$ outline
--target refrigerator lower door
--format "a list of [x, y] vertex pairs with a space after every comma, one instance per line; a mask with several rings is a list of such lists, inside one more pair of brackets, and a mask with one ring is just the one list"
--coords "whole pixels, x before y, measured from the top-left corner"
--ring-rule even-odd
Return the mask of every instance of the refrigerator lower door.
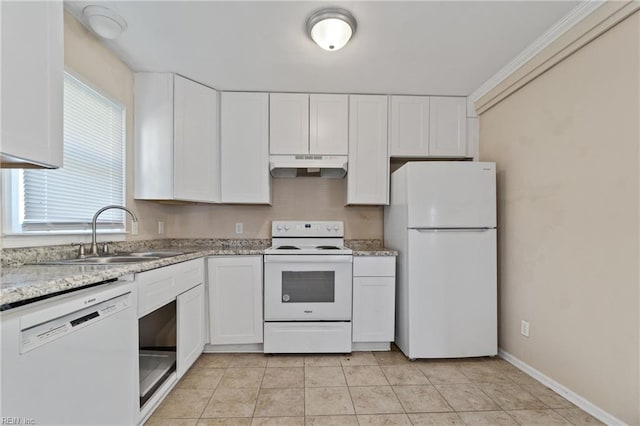
[[409, 358], [447, 358], [487, 356], [497, 355], [497, 286], [496, 229], [414, 230], [409, 231], [408, 243], [407, 282], [409, 313], [409, 346]]

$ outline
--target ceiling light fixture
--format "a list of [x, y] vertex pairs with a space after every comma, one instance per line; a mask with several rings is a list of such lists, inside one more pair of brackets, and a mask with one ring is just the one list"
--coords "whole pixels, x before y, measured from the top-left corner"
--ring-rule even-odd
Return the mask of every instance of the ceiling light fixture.
[[106, 39], [114, 39], [120, 36], [127, 28], [127, 24], [123, 17], [110, 9], [102, 6], [91, 5], [85, 7], [83, 10], [83, 15], [90, 28], [99, 36]]
[[313, 13], [307, 20], [306, 25], [307, 33], [314, 42], [324, 49], [330, 51], [335, 51], [344, 47], [356, 31], [357, 24], [355, 19], [349, 11], [338, 8], [324, 8]]

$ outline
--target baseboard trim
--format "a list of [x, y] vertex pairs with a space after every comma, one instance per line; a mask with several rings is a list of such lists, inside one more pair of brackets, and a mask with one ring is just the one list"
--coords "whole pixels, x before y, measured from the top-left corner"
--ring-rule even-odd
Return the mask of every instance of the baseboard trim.
[[352, 342], [352, 352], [363, 351], [390, 351], [390, 342]]
[[600, 408], [586, 399], [529, 365], [507, 352], [499, 348], [498, 354], [501, 358], [513, 365], [522, 371], [540, 382], [597, 419], [608, 425], [626, 425], [626, 423]]
[[218, 345], [206, 344], [203, 352], [208, 353], [264, 353], [263, 347], [263, 343], [256, 343], [254, 344], [234, 344]]

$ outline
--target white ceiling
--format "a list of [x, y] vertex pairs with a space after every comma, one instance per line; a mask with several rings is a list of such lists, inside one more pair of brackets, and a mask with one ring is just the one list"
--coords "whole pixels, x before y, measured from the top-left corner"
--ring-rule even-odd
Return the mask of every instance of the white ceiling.
[[[74, 15], [81, 16], [81, 9], [88, 4], [102, 4], [118, 12], [128, 21], [128, 29], [116, 40], [107, 43], [133, 70], [175, 72], [218, 89], [231, 90], [454, 95], [469, 95], [580, 2], [576, 1], [422, 1], [403, 2], [341, 1], [331, 3], [302, 1], [289, 2], [201, 1], [151, 1], [91, 2], [79, 1], [64, 3]], [[323, 51], [307, 37], [304, 28], [307, 16], [322, 6], [338, 6], [350, 10], [359, 24], [355, 36], [345, 48], [336, 52]]]

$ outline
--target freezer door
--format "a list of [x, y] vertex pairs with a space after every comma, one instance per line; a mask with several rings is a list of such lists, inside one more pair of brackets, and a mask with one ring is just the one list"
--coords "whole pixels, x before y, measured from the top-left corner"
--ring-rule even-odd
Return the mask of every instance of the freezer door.
[[409, 326], [409, 358], [439, 358], [489, 356], [497, 354], [497, 296], [496, 233], [495, 229], [483, 230], [410, 230], [408, 249], [408, 283], [410, 311]]
[[471, 162], [424, 162], [420, 163], [408, 163], [406, 173], [407, 190], [408, 228], [477, 228], [486, 227], [491, 228], [496, 226], [496, 194], [495, 163]]

